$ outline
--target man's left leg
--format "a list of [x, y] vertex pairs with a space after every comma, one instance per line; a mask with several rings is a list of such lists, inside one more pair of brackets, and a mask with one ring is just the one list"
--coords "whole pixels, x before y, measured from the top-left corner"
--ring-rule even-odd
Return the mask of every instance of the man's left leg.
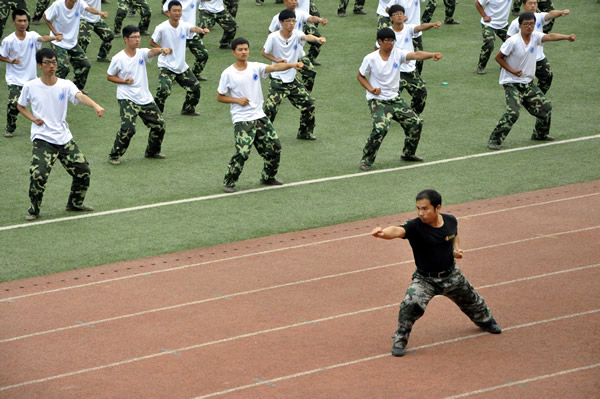
[[551, 115], [552, 105], [550, 101], [537, 86], [530, 82], [529, 90], [523, 94], [523, 105], [531, 115], [535, 116], [536, 118], [535, 128], [530, 139], [540, 141], [554, 141], [553, 137], [549, 135], [551, 120]]
[[77, 86], [79, 90], [83, 90], [86, 84], [88, 75], [91, 68], [91, 65], [85, 53], [82, 48], [78, 44], [70, 50], [68, 50], [69, 58], [70, 62], [73, 67], [73, 75], [74, 73], [73, 83]]
[[422, 159], [416, 156], [416, 152], [420, 139], [423, 123], [422, 119], [413, 111], [399, 95], [394, 101], [393, 106], [393, 119], [399, 122], [403, 128], [404, 132], [406, 136], [401, 158], [404, 160], [413, 161], [422, 161]]
[[150, 129], [149, 133], [147, 146], [145, 151], [145, 155], [150, 157], [161, 153], [162, 142], [165, 134], [165, 121], [161, 113], [156, 104], [153, 102], [149, 104], [138, 106], [138, 115], [145, 125]]
[[93, 25], [93, 30], [101, 40], [102, 44], [100, 45], [97, 57], [97, 61], [102, 62], [111, 62], [108, 55], [112, 47], [112, 42], [114, 38], [114, 35], [112, 31], [104, 21], [101, 19]]
[[543, 94], [546, 94], [550, 88], [553, 78], [553, 74], [549, 63], [546, 58], [536, 62], [536, 68], [535, 75], [538, 79], [537, 86], [539, 87]]
[[306, 140], [316, 140], [316, 138], [313, 134], [315, 126], [315, 107], [314, 100], [310, 95], [298, 77], [289, 86], [289, 91], [288, 98], [294, 107], [298, 108], [301, 111], [299, 129], [297, 135], [297, 139]]
[[58, 158], [66, 170], [72, 177], [72, 181], [70, 193], [66, 206], [67, 210], [84, 211], [90, 211], [94, 209], [83, 204], [90, 182], [90, 167], [85, 157], [73, 140], [71, 140], [62, 148], [58, 155]]
[[411, 72], [402, 72], [400, 80], [400, 92], [405, 87], [412, 98], [411, 103], [411, 107], [416, 114], [419, 115], [423, 112], [426, 104], [427, 94], [427, 90], [424, 82], [416, 70]]
[[184, 103], [182, 107], [181, 113], [191, 115], [197, 115], [195, 108], [199, 102], [201, 93], [201, 87], [199, 82], [194, 74], [189, 67], [187, 70], [180, 74], [176, 75], [175, 79], [180, 86], [186, 90], [186, 95]]
[[225, 10], [215, 15], [215, 19], [217, 23], [221, 26], [223, 30], [223, 34], [220, 40], [220, 49], [231, 49], [231, 43], [235, 36], [237, 28], [236, 20]]
[[16, 124], [19, 113], [17, 106], [18, 99], [20, 95], [22, 90], [22, 86], [14, 85], [8, 85], [8, 91], [7, 114], [7, 120], [5, 136], [8, 137], [12, 137], [16, 129]]
[[271, 123], [267, 117], [265, 117], [255, 121], [256, 135], [254, 141], [254, 145], [257, 151], [264, 161], [264, 166], [261, 176], [261, 180], [266, 182], [274, 180], [277, 174], [280, 162], [281, 144], [279, 139]]

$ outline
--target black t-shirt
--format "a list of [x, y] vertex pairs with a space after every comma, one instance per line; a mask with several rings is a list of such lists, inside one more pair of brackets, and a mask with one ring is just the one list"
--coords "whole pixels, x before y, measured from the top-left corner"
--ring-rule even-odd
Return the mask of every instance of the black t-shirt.
[[452, 267], [455, 263], [453, 255], [453, 241], [457, 234], [457, 221], [454, 216], [446, 214], [441, 214], [443, 218], [444, 222], [443, 226], [436, 228], [424, 223], [418, 218], [413, 219], [406, 222], [402, 225], [406, 232], [405, 239], [408, 239], [413, 251], [415, 262], [418, 269], [423, 271], [435, 273], [444, 271]]

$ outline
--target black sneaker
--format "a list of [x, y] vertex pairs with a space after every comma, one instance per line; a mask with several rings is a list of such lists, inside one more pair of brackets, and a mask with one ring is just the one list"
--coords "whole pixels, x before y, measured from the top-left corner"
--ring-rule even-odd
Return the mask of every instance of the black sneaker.
[[404, 346], [400, 341], [396, 331], [392, 337], [393, 342], [392, 351], [392, 355], [397, 357], [401, 357], [405, 355], [405, 348]]
[[227, 193], [235, 193], [237, 191], [235, 187], [233, 187], [235, 186], [225, 185], [223, 189], [224, 192]]
[[401, 159], [405, 161], [412, 162], [423, 162], [424, 160], [424, 159], [415, 155], [401, 155]]
[[284, 181], [277, 180], [276, 178], [272, 178], [265, 180], [261, 178], [260, 182], [262, 185], [277, 186], [285, 184], [282, 182]]
[[366, 14], [368, 13], [363, 10], [355, 10], [354, 9], [353, 14], [358, 15], [368, 15]]
[[182, 110], [181, 113], [181, 115], [188, 116], [200, 116], [200, 113], [195, 111], [186, 111]]
[[499, 334], [502, 332], [501, 328], [497, 322], [492, 318], [491, 320], [486, 323], [476, 323], [481, 329], [489, 333], [494, 334]]
[[166, 156], [160, 153], [152, 154], [147, 154], [147, 152], [144, 156], [145, 158], [156, 159], [165, 159], [166, 157]]
[[532, 135], [531, 138], [531, 140], [540, 141], [549, 141], [547, 142], [555, 141], [555, 138], [551, 136], [547, 135], [547, 136], [540, 137], [535, 135]]
[[65, 209], [66, 211], [75, 212], [89, 212], [94, 211], [94, 208], [86, 205], [77, 206], [73, 205], [67, 205]]

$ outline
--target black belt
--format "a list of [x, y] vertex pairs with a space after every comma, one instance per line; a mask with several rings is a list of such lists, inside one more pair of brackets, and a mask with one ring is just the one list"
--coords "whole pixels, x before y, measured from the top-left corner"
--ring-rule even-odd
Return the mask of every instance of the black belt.
[[440, 272], [428, 272], [417, 269], [418, 272], [422, 275], [426, 277], [435, 278], [441, 278], [449, 276], [454, 270], [455, 268], [454, 266], [450, 268]]

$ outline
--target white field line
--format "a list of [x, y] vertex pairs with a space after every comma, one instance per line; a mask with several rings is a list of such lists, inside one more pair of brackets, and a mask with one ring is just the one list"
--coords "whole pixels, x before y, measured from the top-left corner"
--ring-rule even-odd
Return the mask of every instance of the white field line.
[[600, 366], [600, 363], [598, 363], [566, 370], [564, 370], [553, 373], [525, 379], [504, 384], [490, 387], [478, 390], [452, 396], [447, 397], [444, 399], [457, 399], [480, 394], [500, 389], [528, 383], [535, 382], [549, 378], [558, 377], [569, 374], [592, 369]]
[[533, 150], [551, 146], [568, 144], [581, 141], [596, 139], [600, 138], [600, 134], [589, 136], [557, 141], [516, 148], [490, 152], [481, 153], [458, 157], [391, 168], [364, 172], [360, 172], [344, 175], [321, 178], [296, 182], [288, 183], [282, 186], [273, 186], [263, 187], [230, 193], [225, 193], [150, 204], [126, 208], [116, 209], [105, 211], [88, 213], [72, 216], [38, 221], [0, 227], [0, 231], [12, 230], [19, 228], [24, 228], [79, 219], [97, 217], [161, 207], [215, 199], [239, 195], [243, 195], [270, 190], [281, 189], [319, 183], [362, 177], [377, 174], [393, 172], [410, 169], [425, 167], [484, 157], [500, 155], [521, 151]]
[[[371, 235], [369, 233], [363, 233], [359, 234], [346, 236], [325, 240], [296, 245], [235, 256], [207, 261], [148, 272], [140, 273], [93, 282], [37, 292], [1, 299], [0, 302], [11, 302], [17, 299], [34, 296], [41, 295], [102, 284], [123, 280], [141, 277], [146, 277], [150, 275], [175, 271], [212, 264], [236, 260], [255, 256], [264, 255], [290, 250], [325, 244], [350, 239], [362, 237]], [[506, 208], [496, 210], [477, 214], [467, 215], [457, 218], [460, 219], [466, 219], [498, 213], [507, 212], [536, 206], [552, 204], [560, 202], [575, 200], [593, 196], [598, 196], [600, 193], [597, 192], [560, 199], [552, 200]], [[544, 237], [531, 238], [534, 239], [542, 238]], [[591, 228], [597, 228], [597, 226]]]

